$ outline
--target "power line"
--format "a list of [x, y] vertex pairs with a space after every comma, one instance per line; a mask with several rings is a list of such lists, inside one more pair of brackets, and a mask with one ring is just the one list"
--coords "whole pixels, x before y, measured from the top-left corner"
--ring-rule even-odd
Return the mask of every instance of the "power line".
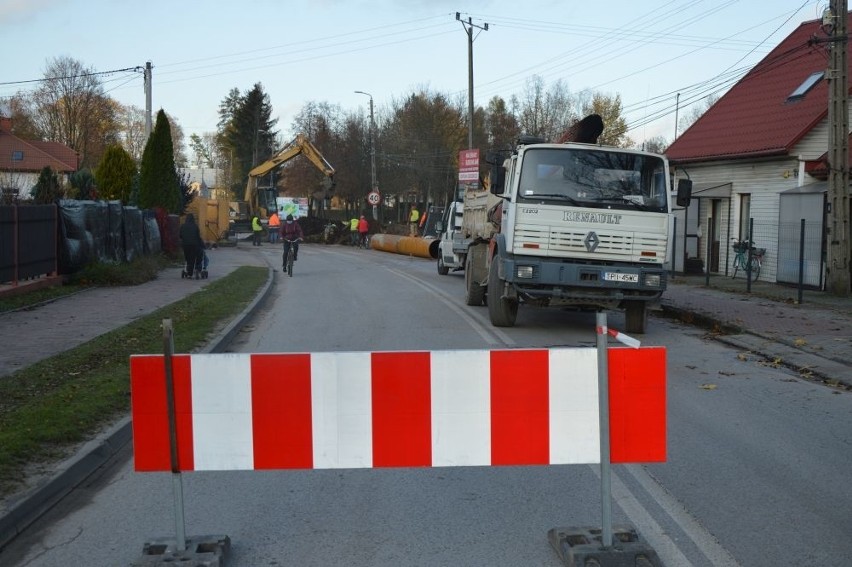
[[117, 73], [131, 71], [144, 71], [143, 67], [139, 66], [131, 67], [107, 71], [91, 72], [81, 73], [72, 75], [48, 77], [43, 78], [20, 81], [0, 82], [0, 86], [5, 86], [25, 84], [45, 82], [60, 80], [64, 80], [76, 78], [81, 78], [93, 76], [107, 75]]

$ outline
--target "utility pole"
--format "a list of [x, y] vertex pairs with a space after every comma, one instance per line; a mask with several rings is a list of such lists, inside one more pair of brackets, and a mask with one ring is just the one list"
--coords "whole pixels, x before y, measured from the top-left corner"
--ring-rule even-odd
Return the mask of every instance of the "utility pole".
[[[378, 192], [378, 188], [376, 172], [376, 163], [375, 159], [376, 155], [375, 140], [374, 106], [372, 94], [362, 91], [353, 91], [357, 94], [362, 94], [368, 96], [370, 100], [370, 139], [371, 161], [371, 188], [373, 192]], [[380, 210], [377, 205], [373, 205], [373, 216], [374, 220], [381, 220], [379, 213]]]
[[829, 85], [828, 123], [829, 127], [829, 165], [827, 225], [828, 254], [827, 259], [827, 291], [834, 295], [846, 297], [850, 295], [850, 217], [848, 145], [849, 127], [848, 107], [847, 24], [847, 0], [831, 0], [829, 12], [823, 15], [823, 26], [830, 35], [830, 65], [826, 74]]
[[472, 18], [468, 18], [467, 22], [461, 20], [459, 12], [456, 12], [456, 20], [461, 22], [468, 37], [468, 64], [469, 68], [468, 79], [469, 100], [468, 107], [469, 116], [468, 137], [468, 149], [473, 149], [474, 98], [473, 75], [473, 43], [474, 39], [473, 32], [474, 27], [483, 31], [488, 31], [488, 23], [485, 23], [481, 26], [472, 23]]
[[144, 72], [144, 83], [146, 102], [145, 126], [146, 140], [149, 138], [152, 132], [152, 64], [149, 60], [146, 64]]

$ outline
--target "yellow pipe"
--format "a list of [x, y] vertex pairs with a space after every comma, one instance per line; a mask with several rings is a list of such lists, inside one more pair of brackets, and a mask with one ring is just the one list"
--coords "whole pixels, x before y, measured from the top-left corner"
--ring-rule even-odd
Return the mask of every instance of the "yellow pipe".
[[400, 254], [408, 255], [432, 259], [437, 259], [439, 252], [439, 241], [434, 238], [429, 238], [411, 237], [387, 234], [375, 234], [370, 239], [370, 246], [372, 249]]

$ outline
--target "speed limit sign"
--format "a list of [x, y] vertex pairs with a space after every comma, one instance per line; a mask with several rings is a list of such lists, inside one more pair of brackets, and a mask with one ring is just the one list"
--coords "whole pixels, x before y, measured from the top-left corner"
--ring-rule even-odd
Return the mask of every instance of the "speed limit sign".
[[368, 192], [367, 199], [368, 203], [372, 205], [378, 205], [380, 202], [381, 197], [379, 192], [374, 190], [369, 193]]

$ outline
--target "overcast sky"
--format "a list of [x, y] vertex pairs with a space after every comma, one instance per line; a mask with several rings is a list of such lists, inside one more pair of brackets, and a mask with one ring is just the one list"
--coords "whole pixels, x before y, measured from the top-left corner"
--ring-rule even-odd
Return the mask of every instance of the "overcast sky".
[[189, 0], [0, 0], [0, 98], [35, 88], [49, 60], [66, 55], [99, 72], [118, 71], [101, 77], [107, 93], [124, 104], [146, 107], [141, 70], [147, 60], [153, 63], [153, 107], [176, 117], [187, 135], [216, 130], [218, 105], [232, 87], [244, 92], [260, 81], [269, 95], [284, 138], [290, 137], [293, 117], [307, 101], [326, 102], [348, 111], [369, 110], [369, 98], [354, 91], [371, 93], [377, 113], [421, 87], [468, 100], [468, 34], [455, 15], [474, 24], [474, 93], [476, 105], [486, 105], [490, 97], [520, 95], [531, 76], [540, 76], [548, 87], [560, 79], [573, 94], [586, 90], [621, 96], [630, 136], [637, 142], [658, 135], [673, 139], [677, 93], [681, 93], [679, 115], [690, 112], [689, 103], [729, 86], [804, 21], [816, 19], [829, 2], [788, 0], [613, 0], [595, 2], [570, 0], [479, 1], [321, 0], [294, 2], [283, 0], [201, 1]]

